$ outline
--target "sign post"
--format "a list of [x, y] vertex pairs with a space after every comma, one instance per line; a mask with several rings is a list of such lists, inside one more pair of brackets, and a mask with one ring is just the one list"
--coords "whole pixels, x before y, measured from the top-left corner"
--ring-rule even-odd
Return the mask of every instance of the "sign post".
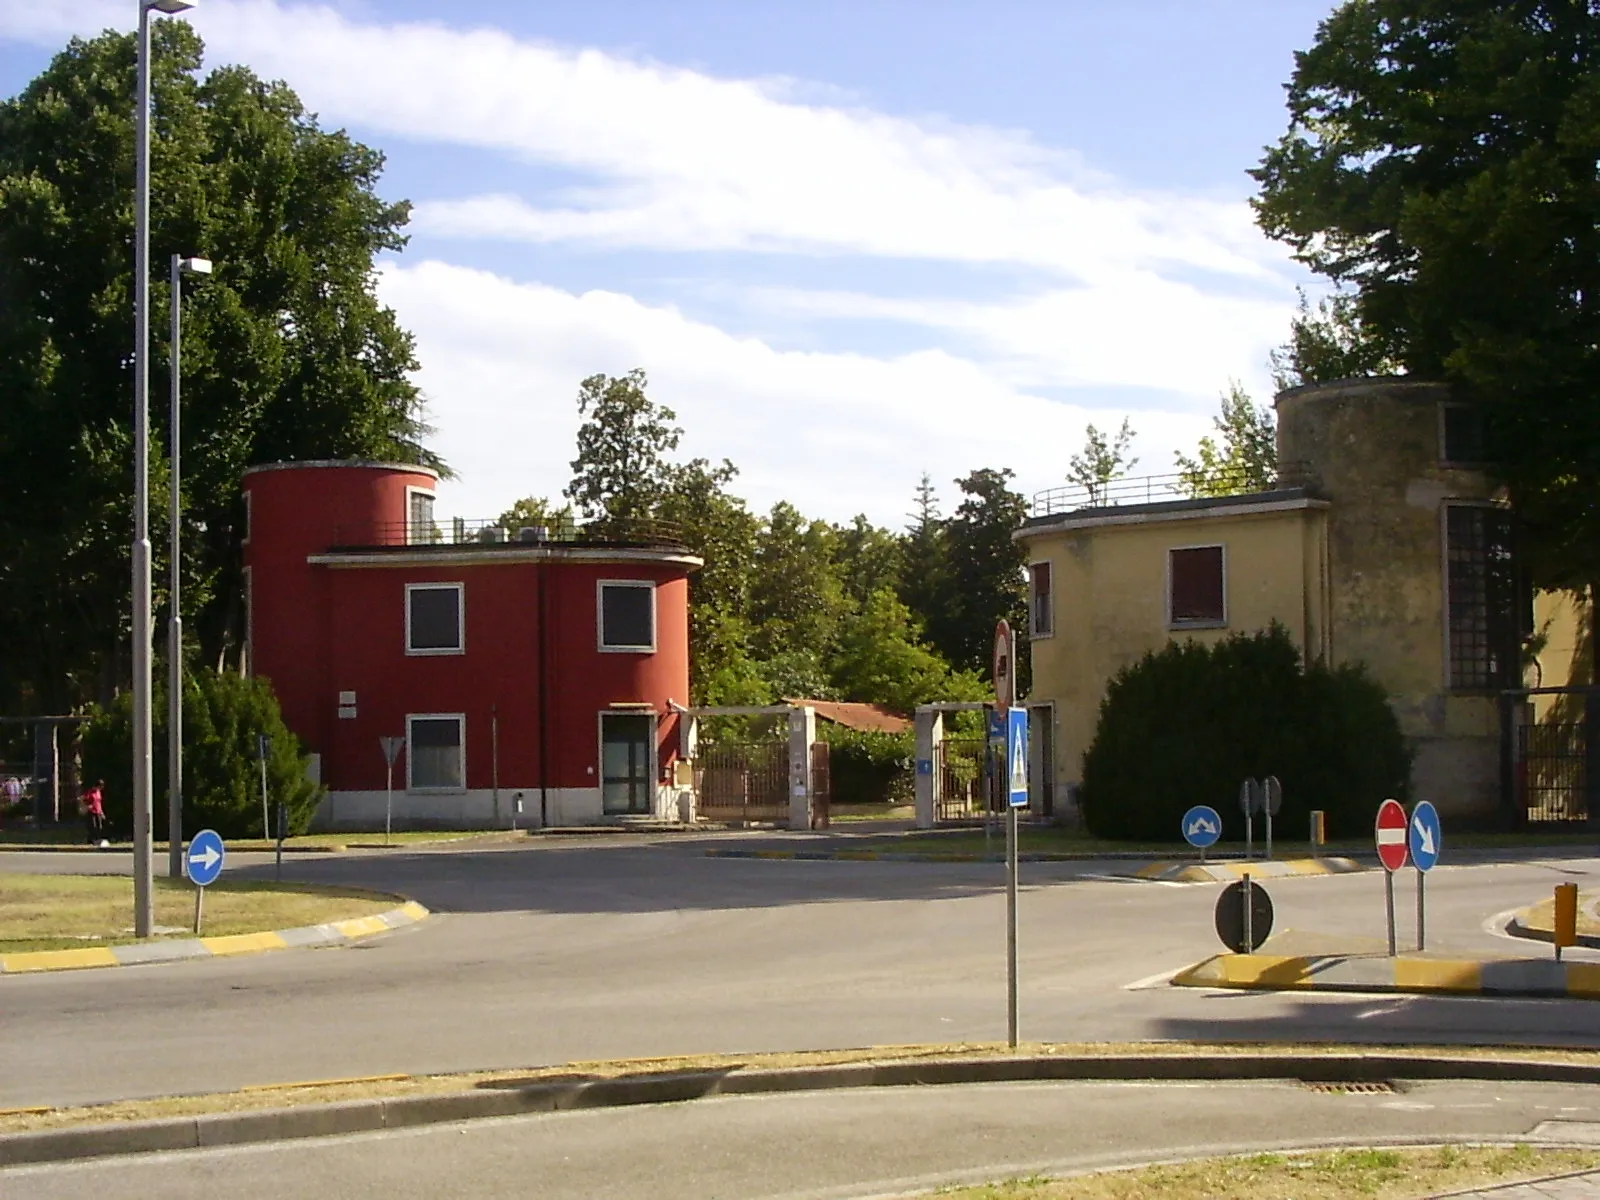
[[1193, 807], [1185, 813], [1181, 821], [1182, 833], [1188, 843], [1200, 850], [1200, 860], [1203, 864], [1206, 860], [1206, 850], [1220, 838], [1221, 830], [1221, 818], [1214, 808], [1202, 805]]
[[1273, 906], [1266, 889], [1257, 884], [1245, 873], [1242, 879], [1229, 885], [1219, 894], [1214, 914], [1216, 932], [1227, 948], [1237, 954], [1251, 954], [1263, 944], [1271, 934], [1274, 914]]
[[1262, 783], [1262, 805], [1265, 816], [1266, 859], [1271, 860], [1273, 856], [1272, 840], [1273, 836], [1273, 818], [1281, 808], [1283, 796], [1281, 783], [1275, 775], [1269, 775]]
[[1375, 824], [1375, 838], [1378, 854], [1385, 871], [1385, 879], [1388, 956], [1396, 956], [1396, 942], [1393, 874], [1406, 865], [1408, 854], [1407, 817], [1402, 806], [1394, 799], [1385, 799], [1379, 807]]
[[1253, 859], [1253, 815], [1261, 806], [1260, 784], [1252, 777], [1245, 779], [1241, 785], [1239, 803], [1246, 822], [1246, 860]]
[[1018, 880], [1018, 812], [1028, 805], [1027, 756], [1028, 733], [1026, 712], [1015, 707], [1006, 709], [1006, 733], [1007, 855], [1008, 963], [1008, 1034], [1010, 1047], [1015, 1048], [1018, 1044], [1017, 892]]
[[1414, 806], [1408, 828], [1408, 847], [1411, 860], [1417, 871], [1416, 913], [1417, 917], [1417, 951], [1425, 950], [1425, 874], [1436, 865], [1442, 845], [1442, 827], [1436, 808], [1429, 802], [1423, 801]]
[[216, 881], [222, 871], [226, 855], [224, 843], [216, 832], [208, 829], [196, 833], [190, 842], [184, 861], [185, 870], [196, 890], [194, 928], [195, 935], [199, 935], [201, 931], [204, 892], [206, 887]]
[[382, 736], [380, 742], [386, 764], [386, 801], [385, 824], [385, 845], [390, 844], [392, 817], [393, 766], [405, 741], [404, 737]]
[[267, 762], [271, 748], [271, 737], [261, 733], [258, 737], [258, 756], [260, 763], [260, 770], [263, 823], [262, 836], [264, 840], [271, 837], [268, 806]]

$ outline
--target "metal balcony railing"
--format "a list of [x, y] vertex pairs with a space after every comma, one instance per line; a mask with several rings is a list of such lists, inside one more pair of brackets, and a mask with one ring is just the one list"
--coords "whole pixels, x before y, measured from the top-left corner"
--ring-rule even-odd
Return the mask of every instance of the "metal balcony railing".
[[1280, 463], [1273, 478], [1264, 482], [1256, 474], [1243, 470], [1220, 470], [1209, 472], [1188, 472], [1121, 478], [1093, 486], [1072, 485], [1048, 489], [1035, 493], [1032, 500], [1031, 517], [1038, 518], [1092, 509], [1161, 503], [1238, 495], [1255, 494], [1288, 488], [1313, 486], [1315, 481], [1307, 463]]
[[352, 522], [335, 526], [332, 549], [524, 546], [546, 544], [654, 547], [684, 549], [682, 529], [675, 523], [654, 518], [601, 518], [582, 523], [559, 517], [546, 524], [511, 527], [496, 519], [474, 519], [454, 518], [446, 522]]

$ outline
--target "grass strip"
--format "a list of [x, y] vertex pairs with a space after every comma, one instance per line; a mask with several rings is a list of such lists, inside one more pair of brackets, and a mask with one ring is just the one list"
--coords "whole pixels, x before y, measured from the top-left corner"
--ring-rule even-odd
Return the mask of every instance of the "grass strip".
[[1527, 1146], [1449, 1146], [1440, 1147], [1342, 1150], [1323, 1152], [1249, 1155], [1097, 1173], [1064, 1179], [1022, 1178], [987, 1185], [940, 1190], [937, 1195], [960, 1200], [1139, 1200], [1166, 1197], [1226, 1197], [1230, 1200], [1348, 1200], [1407, 1200], [1600, 1168], [1600, 1151], [1558, 1149]]
[[[321, 850], [326, 851], [341, 851], [353, 848], [380, 848], [386, 845], [403, 846], [422, 846], [480, 839], [504, 839], [511, 833], [506, 830], [488, 830], [393, 832], [386, 843], [384, 834], [359, 832], [307, 834], [285, 839], [285, 851]], [[21, 829], [0, 831], [0, 851], [46, 847], [67, 850], [89, 851], [95, 848], [87, 844], [82, 829], [71, 826], [41, 830]], [[261, 838], [228, 839], [227, 848], [231, 851], [269, 852], [276, 849], [276, 840]], [[131, 841], [113, 841], [104, 852], [132, 851]], [[155, 851], [164, 854], [169, 846], [166, 842], [158, 841], [152, 844]]]
[[1027, 1057], [1127, 1057], [1152, 1054], [1195, 1056], [1229, 1054], [1252, 1058], [1326, 1056], [1371, 1052], [1426, 1060], [1445, 1055], [1462, 1058], [1514, 1060], [1600, 1066], [1600, 1051], [1553, 1048], [1438, 1046], [1381, 1047], [1326, 1043], [1267, 1045], [1243, 1043], [1137, 1042], [1133, 1043], [1024, 1043], [1013, 1051], [1001, 1043], [950, 1043], [771, 1053], [725, 1054], [582, 1061], [551, 1065], [436, 1075], [379, 1075], [360, 1078], [262, 1084], [230, 1092], [139, 1098], [87, 1105], [0, 1110], [0, 1133], [332, 1103], [355, 1100], [447, 1094], [557, 1081], [582, 1081], [700, 1071], [768, 1070], [804, 1067]]
[[[132, 930], [133, 880], [122, 876], [95, 876], [0, 874], [0, 954], [109, 946], [138, 941]], [[220, 936], [284, 929], [375, 915], [396, 908], [401, 899], [361, 889], [223, 878], [205, 889], [203, 935]], [[193, 937], [194, 887], [186, 881], [160, 877], [154, 879], [155, 925], [169, 937]]]

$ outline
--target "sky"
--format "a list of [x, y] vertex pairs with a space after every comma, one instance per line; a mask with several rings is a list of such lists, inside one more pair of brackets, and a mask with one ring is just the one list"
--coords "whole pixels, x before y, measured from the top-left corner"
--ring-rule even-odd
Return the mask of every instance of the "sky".
[[[570, 479], [580, 379], [644, 368], [651, 398], [673, 409], [684, 432], [678, 457], [729, 458], [741, 471], [733, 488], [760, 512], [785, 499], [811, 517], [903, 527], [921, 474], [930, 474], [947, 514], [961, 498], [953, 480], [981, 467], [1009, 468], [1024, 495], [1061, 485], [1088, 423], [1135, 430], [1133, 475], [1163, 474], [1205, 434], [1230, 379], [1267, 401], [1270, 350], [1285, 341], [1300, 288], [1316, 284], [1252, 223], [1249, 170], [1286, 127], [1283, 86], [1332, 0], [491, 0], [443, 5], [411, 0], [206, 0], [186, 15], [207, 44], [207, 68], [236, 62], [291, 85], [326, 128], [342, 128], [388, 155], [380, 192], [415, 204], [407, 248], [380, 261], [376, 289], [415, 336], [433, 443], [459, 477], [440, 486], [440, 514], [490, 518], [524, 495], [556, 497]], [[0, 0], [0, 97], [18, 93], [73, 36], [136, 25], [139, 0]]]

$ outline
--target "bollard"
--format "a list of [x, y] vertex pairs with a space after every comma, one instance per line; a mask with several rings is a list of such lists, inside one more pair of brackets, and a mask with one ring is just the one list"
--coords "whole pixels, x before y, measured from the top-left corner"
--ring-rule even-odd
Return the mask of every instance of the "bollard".
[[1310, 842], [1314, 852], [1319, 850], [1325, 845], [1325, 814], [1323, 810], [1313, 810], [1310, 814]]
[[1561, 961], [1562, 948], [1577, 945], [1576, 928], [1578, 887], [1575, 883], [1563, 883], [1555, 886], [1553, 913], [1553, 939], [1556, 961]]

